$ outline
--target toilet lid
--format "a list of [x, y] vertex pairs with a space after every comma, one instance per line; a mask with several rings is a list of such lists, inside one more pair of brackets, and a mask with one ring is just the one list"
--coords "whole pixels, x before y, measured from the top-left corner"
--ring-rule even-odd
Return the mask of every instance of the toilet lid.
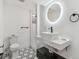
[[10, 48], [18, 48], [19, 46], [19, 44], [17, 43], [15, 43], [11, 45]]

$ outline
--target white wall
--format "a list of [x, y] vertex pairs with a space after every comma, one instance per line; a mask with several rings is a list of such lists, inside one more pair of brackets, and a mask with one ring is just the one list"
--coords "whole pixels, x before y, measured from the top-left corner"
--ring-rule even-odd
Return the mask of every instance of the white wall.
[[[61, 20], [64, 20], [56, 26], [54, 30], [60, 33], [61, 34], [66, 36], [72, 40], [72, 46], [68, 49], [68, 53], [67, 54], [69, 55], [69, 59], [79, 59], [79, 45], [78, 47], [79, 43], [79, 22], [75, 23], [71, 23], [69, 20], [69, 16], [73, 13], [75, 12], [79, 14], [79, 6], [78, 8], [79, 2], [78, 4], [79, 0], [64, 0], [66, 7], [63, 8], [67, 8], [65, 12], [64, 11], [65, 15], [66, 16], [62, 16], [65, 17]], [[62, 23], [62, 24], [61, 25], [61, 23]]]
[[[17, 36], [18, 36], [18, 41], [20, 44], [21, 49], [23, 47], [29, 47], [29, 38], [30, 32], [29, 34], [30, 29], [30, 20], [29, 11], [29, 7], [26, 7], [29, 5], [27, 4], [26, 3], [27, 6], [23, 6], [25, 5], [25, 3], [20, 3], [22, 2], [18, 3], [17, 1], [11, 0], [5, 0], [4, 4], [5, 2], [4, 7], [4, 24], [3, 22], [4, 26], [4, 39], [5, 39], [13, 34]], [[19, 27], [29, 27], [28, 29], [22, 29]]]
[[[31, 29], [32, 34], [31, 37], [32, 41], [33, 40], [32, 45], [35, 49], [36, 48], [36, 44], [34, 43], [33, 42], [35, 42], [35, 38], [34, 38], [36, 34], [36, 24], [33, 24], [31, 20], [32, 20], [31, 16], [33, 15], [31, 14], [36, 14], [36, 6], [35, 1], [28, 0], [30, 1], [26, 0], [24, 1], [26, 2], [22, 3], [18, 0], [4, 0], [4, 24], [3, 22], [4, 26], [4, 39], [5, 39], [13, 34], [16, 34], [14, 35], [18, 36], [18, 41], [20, 44], [22, 49], [22, 47], [27, 47], [25, 48], [29, 47], [30, 35], [30, 29]], [[26, 27], [27, 25], [29, 28], [27, 29], [23, 29], [19, 28], [22, 27], [22, 26]], [[30, 21], [32, 25], [31, 24], [31, 28], [30, 25]]]
[[3, 41], [3, 0], [0, 0], [0, 45]]

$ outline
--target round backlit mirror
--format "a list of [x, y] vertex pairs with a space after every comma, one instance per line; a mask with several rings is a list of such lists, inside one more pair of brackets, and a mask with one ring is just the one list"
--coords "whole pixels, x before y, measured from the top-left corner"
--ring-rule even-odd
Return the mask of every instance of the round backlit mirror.
[[46, 13], [46, 19], [50, 24], [54, 24], [58, 22], [61, 18], [63, 13], [63, 8], [61, 3], [59, 2], [53, 2], [55, 3], [51, 3], [48, 7]]

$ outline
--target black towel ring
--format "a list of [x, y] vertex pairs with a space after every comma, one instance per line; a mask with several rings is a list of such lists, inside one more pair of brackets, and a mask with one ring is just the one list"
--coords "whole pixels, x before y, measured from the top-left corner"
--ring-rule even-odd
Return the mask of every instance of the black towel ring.
[[79, 14], [77, 13], [72, 13], [74, 14], [70, 15], [70, 21], [74, 23], [79, 21]]

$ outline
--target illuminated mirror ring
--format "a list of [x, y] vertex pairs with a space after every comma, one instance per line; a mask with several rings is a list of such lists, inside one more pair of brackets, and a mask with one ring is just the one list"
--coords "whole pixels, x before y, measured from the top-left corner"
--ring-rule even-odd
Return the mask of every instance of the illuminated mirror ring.
[[[53, 24], [57, 23], [62, 17], [63, 15], [63, 7], [61, 3], [56, 1], [57, 2], [54, 2], [48, 6], [47, 10], [46, 11], [46, 16], [45, 17], [48, 23]], [[49, 20], [48, 16], [48, 12], [50, 8], [51, 7], [55, 5], [58, 5], [60, 8], [60, 13], [57, 19], [55, 19], [57, 20], [53, 22]], [[52, 18], [52, 20], [53, 20], [53, 19]]]

